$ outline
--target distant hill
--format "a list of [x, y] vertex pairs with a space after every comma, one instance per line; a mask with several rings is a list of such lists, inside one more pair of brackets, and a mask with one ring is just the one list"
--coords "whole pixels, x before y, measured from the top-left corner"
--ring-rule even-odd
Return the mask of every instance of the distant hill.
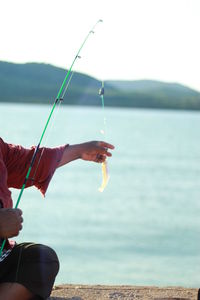
[[[126, 107], [176, 109], [183, 109], [200, 110], [200, 93], [192, 89], [177, 83], [168, 83], [150, 80], [122, 81], [111, 81], [105, 81], [105, 102], [106, 106]], [[0, 61], [0, 102], [36, 103], [46, 103], [51, 104], [56, 96], [66, 74], [66, 70], [47, 64], [32, 63], [22, 64], [17, 64]], [[64, 104], [79, 105], [96, 105], [101, 106], [100, 98], [98, 95], [98, 91], [101, 86], [101, 82], [90, 76], [76, 72], [74, 72], [69, 88], [64, 100]]]
[[160, 90], [169, 90], [178, 92], [183, 93], [198, 94], [198, 92], [190, 88], [185, 86], [178, 83], [168, 83], [160, 81], [150, 80], [137, 80], [133, 81], [111, 80], [106, 82], [108, 83], [108, 84], [119, 90], [122, 90], [127, 92], [133, 91], [131, 92], [140, 91], [146, 91], [150, 92]]
[[[16, 64], [0, 61], [0, 102], [15, 102], [48, 103], [53, 102], [63, 81], [67, 71], [47, 64], [30, 63], [24, 64]], [[66, 94], [66, 104], [79, 104], [87, 94], [88, 96], [88, 101], [93, 103], [91, 97], [96, 95], [101, 84], [95, 79], [89, 76], [78, 73], [74, 73], [68, 92], [68, 98]]]

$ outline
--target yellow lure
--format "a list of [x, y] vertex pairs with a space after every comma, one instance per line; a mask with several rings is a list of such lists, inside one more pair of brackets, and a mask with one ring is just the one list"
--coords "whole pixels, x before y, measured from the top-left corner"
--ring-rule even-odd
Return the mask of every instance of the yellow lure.
[[102, 176], [103, 174], [102, 183], [100, 187], [99, 186], [99, 191], [102, 192], [103, 192], [108, 182], [110, 177], [108, 173], [108, 170], [107, 161], [106, 161], [102, 163]]

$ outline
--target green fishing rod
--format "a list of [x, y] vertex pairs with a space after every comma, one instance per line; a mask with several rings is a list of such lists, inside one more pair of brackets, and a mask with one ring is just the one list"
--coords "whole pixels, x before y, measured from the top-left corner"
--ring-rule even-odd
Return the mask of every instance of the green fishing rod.
[[[48, 117], [43, 130], [37, 146], [33, 154], [26, 176], [18, 197], [15, 207], [15, 209], [18, 208], [21, 198], [27, 183], [31, 171], [33, 166], [41, 144], [51, 118], [57, 104], [58, 103], [62, 101], [67, 90], [73, 74], [72, 69], [77, 59], [80, 58], [80, 53], [82, 49], [87, 41], [90, 35], [94, 33], [94, 30], [98, 23], [103, 22], [101, 21], [103, 20], [99, 19], [92, 28], [87, 35], [81, 45], [76, 55], [75, 56], [69, 69], [58, 92], [57, 96], [54, 102], [51, 110]], [[6, 239], [4, 239], [0, 250], [0, 257], [1, 255], [3, 250], [6, 242]], [[72, 76], [69, 78], [70, 74]], [[68, 79], [68, 84], [67, 82]]]

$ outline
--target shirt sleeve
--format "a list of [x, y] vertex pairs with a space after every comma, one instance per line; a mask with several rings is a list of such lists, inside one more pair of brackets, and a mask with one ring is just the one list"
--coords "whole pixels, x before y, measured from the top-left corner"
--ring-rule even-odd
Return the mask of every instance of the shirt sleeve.
[[[25, 187], [35, 186], [40, 190], [43, 195], [45, 195], [47, 188], [62, 157], [64, 150], [68, 145], [51, 148], [40, 148], [38, 151], [28, 179]], [[4, 143], [4, 160], [7, 170], [8, 177], [7, 178], [7, 183], [8, 187], [18, 188], [18, 189], [22, 188], [23, 184], [29, 168], [31, 160], [35, 151], [35, 145], [29, 149], [27, 149], [19, 145], [16, 145]]]
[[[12, 202], [11, 193], [9, 189], [8, 190], [7, 181], [7, 171], [3, 158], [2, 154], [1, 147], [0, 148], [0, 197], [1, 205], [5, 208], [12, 207]], [[1, 146], [2, 142], [1, 144], [1, 138], [0, 140], [0, 146]]]

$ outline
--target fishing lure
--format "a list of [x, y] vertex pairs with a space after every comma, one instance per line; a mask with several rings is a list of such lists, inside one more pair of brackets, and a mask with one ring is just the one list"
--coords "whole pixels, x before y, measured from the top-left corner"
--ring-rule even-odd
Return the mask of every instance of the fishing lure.
[[110, 178], [108, 171], [108, 165], [106, 160], [105, 162], [104, 162], [100, 165], [102, 165], [102, 183], [100, 187], [99, 186], [99, 191], [102, 192], [103, 192], [108, 183], [108, 182]]
[[[103, 192], [108, 183], [110, 177], [109, 175], [108, 168], [108, 164], [106, 160], [101, 164], [102, 170], [102, 183], [100, 187], [99, 186], [99, 191], [102, 192]], [[104, 83], [102, 80], [102, 85], [100, 89], [99, 90], [99, 95], [101, 98], [102, 107], [103, 111], [104, 119], [104, 129], [101, 129], [100, 131], [105, 137], [106, 131], [106, 120], [105, 113], [104, 96]]]

